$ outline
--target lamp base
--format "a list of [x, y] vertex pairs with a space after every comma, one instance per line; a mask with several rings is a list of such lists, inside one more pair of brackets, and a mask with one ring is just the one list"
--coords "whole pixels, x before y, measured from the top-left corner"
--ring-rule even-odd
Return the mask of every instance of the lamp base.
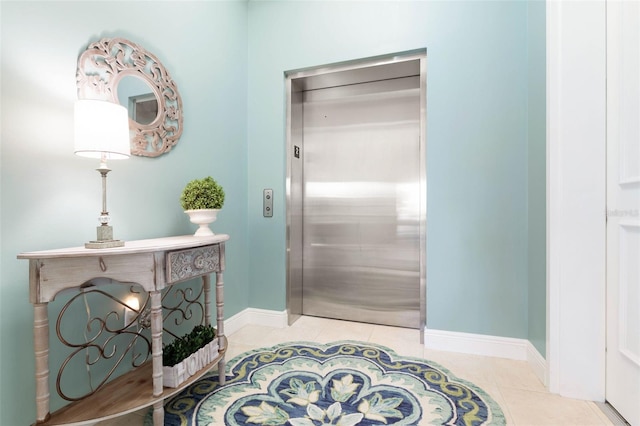
[[113, 240], [113, 230], [111, 226], [107, 225], [102, 225], [97, 227], [97, 241], [92, 241], [85, 243], [85, 248], [94, 249], [102, 249], [109, 248], [120, 247], [124, 246], [124, 241], [120, 240]]
[[85, 248], [92, 249], [99, 249], [119, 247], [123, 247], [124, 245], [124, 241], [120, 240], [108, 240], [106, 241], [92, 241], [85, 243]]

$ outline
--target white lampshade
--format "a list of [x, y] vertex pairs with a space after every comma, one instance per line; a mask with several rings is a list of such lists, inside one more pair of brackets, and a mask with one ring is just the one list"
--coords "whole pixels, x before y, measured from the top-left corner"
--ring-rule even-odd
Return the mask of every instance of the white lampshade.
[[100, 100], [79, 100], [75, 102], [74, 113], [75, 143], [75, 154], [86, 157], [99, 158], [104, 154], [106, 159], [127, 159], [130, 155], [130, 141], [128, 112], [126, 108], [116, 103]]

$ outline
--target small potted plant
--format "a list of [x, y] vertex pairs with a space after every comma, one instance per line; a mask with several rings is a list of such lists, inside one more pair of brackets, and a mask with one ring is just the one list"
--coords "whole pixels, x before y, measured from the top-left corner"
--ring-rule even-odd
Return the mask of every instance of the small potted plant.
[[180, 199], [182, 207], [189, 216], [191, 222], [200, 225], [194, 235], [197, 236], [207, 236], [214, 235], [208, 225], [216, 220], [218, 211], [224, 206], [225, 194], [223, 189], [211, 176], [201, 179], [195, 179], [186, 184], [182, 192]]
[[163, 347], [163, 386], [175, 388], [213, 361], [217, 357], [219, 347], [215, 329], [210, 325], [197, 325], [191, 332], [180, 338], [177, 338], [169, 344]]

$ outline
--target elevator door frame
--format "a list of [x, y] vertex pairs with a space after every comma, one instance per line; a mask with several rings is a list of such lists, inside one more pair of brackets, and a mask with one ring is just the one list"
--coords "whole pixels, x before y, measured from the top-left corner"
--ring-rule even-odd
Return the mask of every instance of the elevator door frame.
[[424, 343], [424, 333], [426, 322], [426, 218], [427, 196], [426, 165], [426, 48], [413, 51], [307, 69], [285, 72], [286, 104], [286, 153], [287, 157], [286, 192], [286, 299], [288, 323], [292, 325], [302, 314], [302, 233], [303, 169], [301, 157], [304, 153], [302, 141], [303, 135], [302, 108], [304, 91], [380, 80], [418, 75], [420, 82], [420, 139], [419, 143], [420, 171], [420, 266], [420, 341]]

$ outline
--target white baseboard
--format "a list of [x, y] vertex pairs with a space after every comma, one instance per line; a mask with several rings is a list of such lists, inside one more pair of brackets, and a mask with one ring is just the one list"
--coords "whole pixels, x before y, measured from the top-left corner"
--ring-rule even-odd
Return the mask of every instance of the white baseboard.
[[528, 340], [522, 339], [464, 333], [425, 329], [424, 339], [426, 348], [430, 349], [479, 355], [527, 361], [538, 378], [547, 386], [546, 379], [547, 364], [545, 359]]
[[547, 374], [547, 363], [545, 359], [538, 351], [533, 345], [530, 341], [526, 341], [527, 343], [527, 360], [529, 364], [533, 371], [536, 375], [546, 387], [548, 387]]
[[527, 351], [526, 346], [527, 340], [494, 336], [436, 330], [429, 329], [425, 329], [425, 347], [431, 349], [480, 355], [518, 360], [527, 360]]
[[262, 325], [277, 328], [285, 328], [287, 325], [287, 311], [276, 311], [254, 308], [247, 308], [240, 312], [225, 320], [225, 334], [229, 335], [233, 333], [246, 325]]
[[[538, 378], [547, 386], [546, 378], [547, 364], [545, 359], [528, 340], [467, 333], [425, 329], [424, 339], [426, 348], [438, 350], [527, 361]], [[287, 311], [277, 311], [253, 308], [248, 308], [225, 320], [225, 334], [231, 334], [238, 330], [246, 325], [262, 325], [277, 328], [287, 328]]]

